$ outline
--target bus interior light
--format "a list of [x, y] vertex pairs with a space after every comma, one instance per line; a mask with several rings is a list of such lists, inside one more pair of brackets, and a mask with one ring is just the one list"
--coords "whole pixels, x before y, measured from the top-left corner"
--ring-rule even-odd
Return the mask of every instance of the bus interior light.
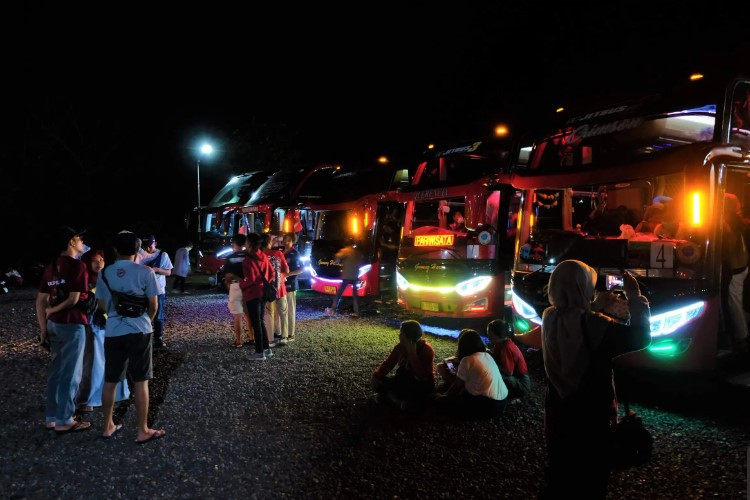
[[480, 276], [458, 283], [455, 287], [455, 292], [462, 296], [468, 296], [479, 292], [485, 289], [492, 282], [492, 276]]
[[694, 192], [691, 197], [692, 201], [691, 214], [691, 224], [696, 227], [701, 226], [702, 222], [702, 209], [701, 196], [699, 192]]

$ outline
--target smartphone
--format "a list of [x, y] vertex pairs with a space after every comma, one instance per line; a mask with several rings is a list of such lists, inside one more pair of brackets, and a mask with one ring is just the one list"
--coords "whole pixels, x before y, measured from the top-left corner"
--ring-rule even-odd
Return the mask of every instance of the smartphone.
[[454, 364], [451, 360], [447, 360], [446, 358], [445, 363], [445, 364], [450, 373], [455, 374], [456, 372], [456, 368]]
[[621, 289], [624, 284], [624, 279], [622, 275], [606, 275], [606, 286], [607, 290], [617, 289]]

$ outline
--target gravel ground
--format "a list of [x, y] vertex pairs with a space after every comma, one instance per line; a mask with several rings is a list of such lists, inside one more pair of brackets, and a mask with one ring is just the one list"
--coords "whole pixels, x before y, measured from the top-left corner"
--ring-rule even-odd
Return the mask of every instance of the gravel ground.
[[[116, 414], [126, 428], [112, 441], [100, 441], [101, 416], [98, 411], [85, 416], [94, 422], [93, 431], [57, 436], [43, 429], [44, 387], [48, 355], [35, 345], [36, 329], [32, 289], [20, 289], [0, 298], [0, 397], [7, 403], [0, 408], [0, 497], [7, 498], [342, 498], [527, 498], [536, 496], [545, 460], [543, 437], [543, 371], [540, 352], [526, 353], [535, 388], [529, 400], [510, 405], [501, 419], [464, 423], [436, 417], [392, 415], [368, 403], [370, 374], [397, 340], [397, 322], [410, 316], [390, 306], [371, 304], [361, 319], [323, 316], [324, 299], [315, 296], [301, 297], [298, 306], [298, 340], [275, 351], [275, 356], [264, 364], [247, 360], [253, 349], [233, 349], [225, 295], [208, 291], [188, 296], [168, 296], [167, 350], [155, 353], [155, 379], [152, 383], [150, 421], [169, 433], [160, 441], [136, 447], [132, 400], [121, 405]], [[655, 449], [651, 464], [614, 473], [609, 492], [611, 498], [744, 498], [747, 493], [747, 452], [750, 439], [747, 393], [704, 392], [699, 397], [682, 390], [682, 396], [651, 398], [652, 402], [634, 406], [655, 436]], [[455, 339], [428, 336], [439, 359], [455, 352]]]

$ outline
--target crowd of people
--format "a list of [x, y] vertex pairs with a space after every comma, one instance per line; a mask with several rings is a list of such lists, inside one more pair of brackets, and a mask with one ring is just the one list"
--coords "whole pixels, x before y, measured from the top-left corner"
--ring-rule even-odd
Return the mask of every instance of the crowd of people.
[[[149, 381], [153, 375], [152, 348], [165, 347], [164, 335], [166, 278], [174, 269], [168, 254], [158, 248], [153, 234], [142, 238], [123, 230], [114, 237], [115, 261], [106, 266], [102, 250], [85, 249], [81, 231], [61, 226], [54, 235], [59, 255], [45, 270], [36, 303], [41, 345], [52, 352], [47, 384], [45, 428], [60, 434], [88, 430], [92, 424], [75, 415], [100, 405], [103, 411], [102, 439], [109, 439], [123, 428], [113, 420], [114, 404], [134, 395], [137, 416], [136, 443], [145, 443], [166, 436], [166, 430], [148, 427]], [[606, 453], [608, 431], [617, 421], [617, 401], [613, 382], [612, 359], [624, 353], [646, 348], [650, 342], [649, 307], [634, 277], [625, 272], [624, 285], [629, 311], [629, 323], [595, 312], [597, 272], [579, 260], [562, 261], [552, 273], [549, 285], [550, 307], [544, 312], [542, 328], [544, 368], [546, 373], [545, 424], [548, 460], [544, 496], [579, 493], [583, 487], [593, 497], [604, 497], [609, 471]], [[413, 413], [432, 409], [438, 414], [465, 419], [488, 418], [502, 416], [508, 401], [524, 399], [532, 388], [524, 356], [504, 319], [493, 320], [486, 326], [490, 349], [476, 330], [464, 329], [459, 334], [456, 354], [435, 365], [435, 353], [417, 320], [402, 321], [397, 344], [373, 371], [371, 382], [376, 402], [396, 411]], [[236, 234], [232, 239], [233, 252], [226, 258], [225, 279], [234, 335], [233, 348], [252, 343], [256, 349], [250, 360], [264, 361], [273, 355], [272, 347], [285, 345], [296, 338], [296, 280], [302, 268], [293, 233], [284, 234], [278, 242], [272, 234]], [[182, 256], [177, 263], [183, 279], [189, 271]], [[343, 253], [344, 262], [356, 253], [356, 246]], [[333, 299], [332, 308], [338, 306], [339, 296]], [[436, 374], [444, 383], [436, 386]]]

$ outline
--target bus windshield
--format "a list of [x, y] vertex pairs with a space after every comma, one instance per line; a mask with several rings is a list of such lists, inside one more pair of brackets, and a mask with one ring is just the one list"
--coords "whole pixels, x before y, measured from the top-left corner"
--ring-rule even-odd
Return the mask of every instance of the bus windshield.
[[330, 211], [322, 211], [319, 213], [315, 239], [332, 242], [337, 241], [343, 241], [350, 237], [351, 233], [347, 224], [350, 224], [349, 215], [347, 210], [332, 210]]
[[703, 278], [705, 257], [700, 244], [706, 238], [696, 226], [694, 217], [704, 216], [705, 207], [700, 206], [700, 197], [684, 196], [684, 175], [671, 174], [626, 182], [599, 185], [577, 186], [561, 189], [536, 189], [531, 192], [530, 228], [520, 249], [519, 270], [530, 270], [529, 264], [554, 264], [566, 259], [576, 259], [584, 261], [595, 267], [619, 269], [632, 269], [642, 276], [681, 278]]

